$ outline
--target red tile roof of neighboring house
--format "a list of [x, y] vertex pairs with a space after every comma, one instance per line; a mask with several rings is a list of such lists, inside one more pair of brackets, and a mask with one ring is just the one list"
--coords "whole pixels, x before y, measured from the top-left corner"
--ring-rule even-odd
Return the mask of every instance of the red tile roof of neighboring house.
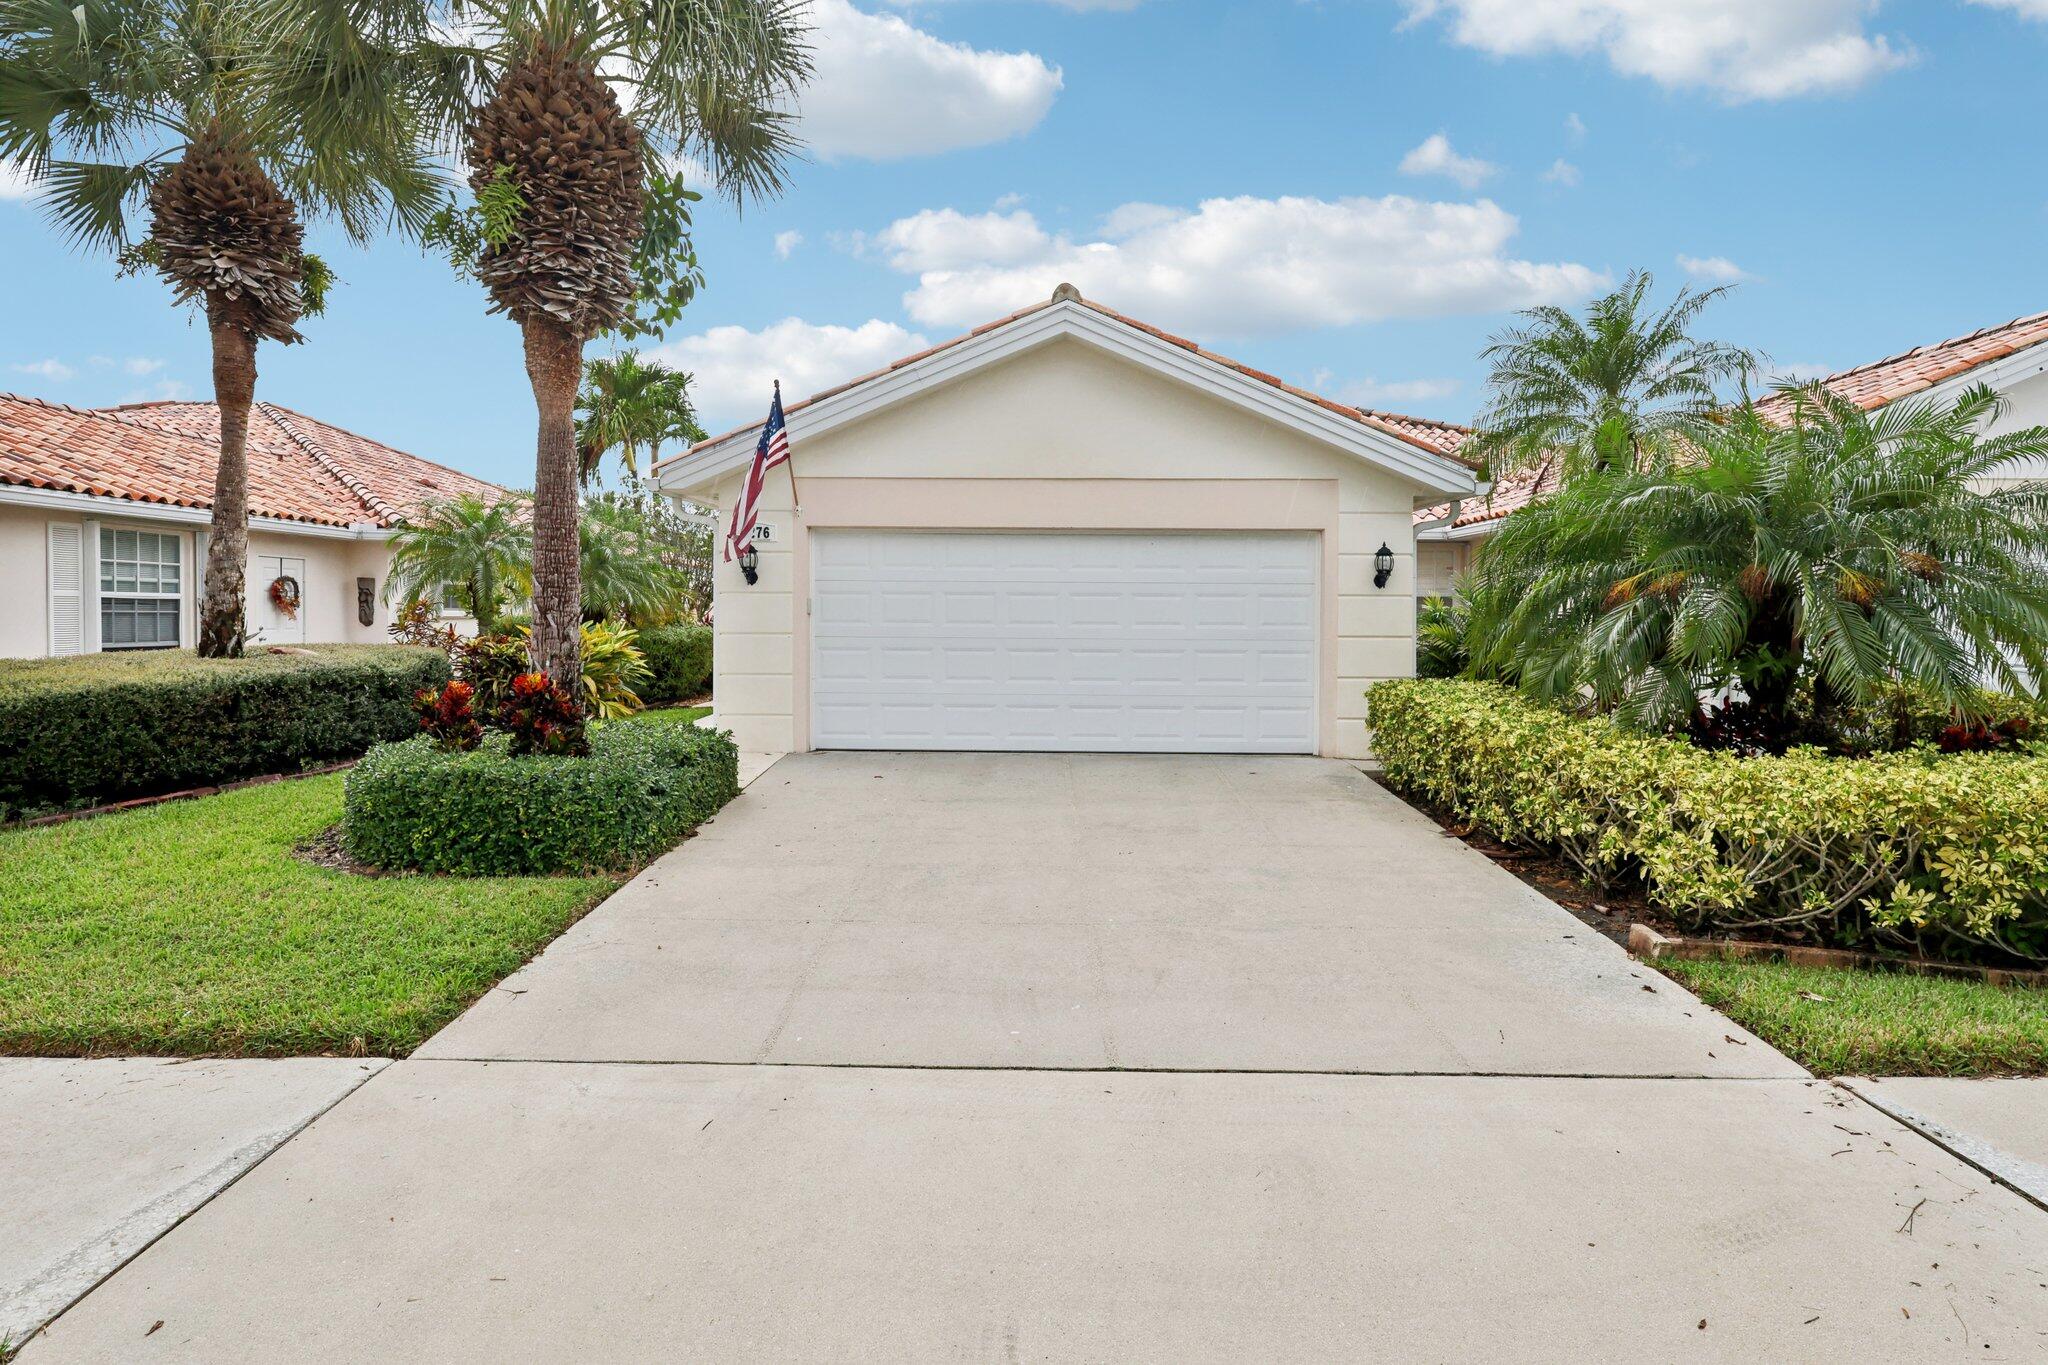
[[[1346, 405], [1285, 382], [1279, 378], [1202, 348], [1196, 342], [1167, 332], [1075, 295], [1072, 301], [1095, 312], [1344, 417], [1379, 430], [1435, 455], [1447, 457], [1469, 465], [1457, 452], [1471, 434], [1469, 427]], [[887, 375], [1052, 306], [1065, 296], [1057, 292], [1053, 299], [1026, 307], [961, 335], [899, 359], [882, 368], [785, 405], [785, 414], [793, 413]], [[700, 442], [686, 450], [657, 463], [656, 468], [759, 428], [757, 421]]]
[[[159, 402], [100, 409], [85, 409], [0, 393], [0, 483], [113, 497], [136, 502], [199, 508], [210, 507], [217, 463], [218, 411], [212, 403]], [[505, 493], [499, 487], [270, 403], [257, 403], [251, 413], [248, 443], [248, 502], [251, 515], [339, 527], [366, 524], [389, 528], [431, 500], [470, 493], [496, 499]]]
[[[1557, 489], [1560, 485], [1561, 463], [1554, 457], [1548, 457], [1536, 466], [1498, 479], [1487, 494], [1465, 499], [1459, 503], [1457, 516], [1447, 524], [1454, 529], [1496, 521]], [[1414, 519], [1417, 525], [1441, 522], [1450, 516], [1451, 504], [1447, 502], [1416, 511]]]
[[[1869, 410], [1925, 390], [1983, 365], [2048, 341], [2048, 311], [2016, 319], [1944, 341], [1926, 345], [1825, 377], [1821, 382], [1833, 392]], [[1770, 398], [1757, 405], [1766, 411], [1784, 406], [1782, 399]]]

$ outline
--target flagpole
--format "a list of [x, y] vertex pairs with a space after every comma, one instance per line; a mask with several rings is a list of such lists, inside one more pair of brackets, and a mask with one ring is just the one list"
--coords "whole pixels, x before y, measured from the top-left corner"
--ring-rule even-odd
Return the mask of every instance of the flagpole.
[[[789, 452], [785, 459], [791, 485], [795, 517], [800, 521], [802, 517], [802, 505], [794, 468], [793, 448], [794, 442], [789, 442]], [[775, 404], [780, 407], [780, 386], [778, 378], [774, 383]], [[785, 438], [787, 433], [786, 420], [785, 416]]]

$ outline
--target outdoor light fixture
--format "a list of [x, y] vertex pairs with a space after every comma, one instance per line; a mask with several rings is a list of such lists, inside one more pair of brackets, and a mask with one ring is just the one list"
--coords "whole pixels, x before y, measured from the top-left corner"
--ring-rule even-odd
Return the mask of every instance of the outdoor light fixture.
[[1375, 589], [1383, 589], [1387, 584], [1392, 574], [1394, 566], [1394, 555], [1389, 545], [1384, 542], [1374, 556], [1375, 572], [1373, 582]]
[[758, 552], [750, 541], [738, 553], [738, 564], [748, 585], [755, 585], [758, 581]]

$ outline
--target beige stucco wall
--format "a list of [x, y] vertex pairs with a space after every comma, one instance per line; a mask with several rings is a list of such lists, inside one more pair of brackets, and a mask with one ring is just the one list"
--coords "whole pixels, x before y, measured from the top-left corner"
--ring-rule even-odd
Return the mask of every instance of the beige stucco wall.
[[[808, 749], [808, 534], [823, 527], [1313, 530], [1323, 537], [1320, 749], [1331, 756], [1367, 756], [1364, 690], [1373, 681], [1414, 672], [1414, 484], [1323, 443], [1073, 339], [1059, 339], [794, 445], [795, 474], [804, 494], [803, 517], [794, 514], [789, 480], [777, 472], [767, 490], [762, 518], [776, 528], [776, 540], [760, 546], [759, 584], [749, 587], [735, 565], [719, 564], [715, 577], [715, 693], [718, 718], [747, 750]], [[743, 473], [735, 470], [707, 489], [686, 490], [729, 511]], [[1384, 590], [1371, 587], [1373, 554], [1384, 541], [1395, 554], [1395, 572]]]
[[[272, 577], [252, 565], [264, 555], [304, 560], [302, 620], [307, 643], [385, 643], [393, 608], [382, 599], [390, 552], [383, 541], [252, 530], [247, 595], [252, 638], [264, 643], [258, 632], [272, 616], [266, 593]], [[83, 526], [88, 517], [81, 512], [0, 504], [0, 657], [38, 657], [48, 653], [47, 526], [54, 521]], [[101, 525], [172, 533], [180, 537], [183, 572], [181, 639], [189, 646], [195, 635], [195, 613], [203, 567], [197, 552], [198, 527], [115, 511], [93, 513]], [[375, 578], [374, 624], [362, 626], [356, 610], [356, 577]], [[458, 620], [450, 622], [467, 633], [474, 623]]]
[[1418, 598], [1451, 596], [1455, 579], [1469, 568], [1473, 546], [1471, 540], [1441, 541], [1419, 539], [1417, 543], [1417, 571], [1416, 594]]

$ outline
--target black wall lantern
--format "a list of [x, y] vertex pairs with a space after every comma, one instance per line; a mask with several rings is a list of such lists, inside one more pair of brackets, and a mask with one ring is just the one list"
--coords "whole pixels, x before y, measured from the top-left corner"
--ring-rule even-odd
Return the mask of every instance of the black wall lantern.
[[738, 555], [738, 563], [747, 584], [751, 586], [758, 582], [758, 552], [751, 541], [741, 549]]
[[1373, 582], [1375, 589], [1385, 588], [1392, 574], [1394, 566], [1394, 555], [1389, 545], [1384, 542], [1374, 556], [1375, 572]]

